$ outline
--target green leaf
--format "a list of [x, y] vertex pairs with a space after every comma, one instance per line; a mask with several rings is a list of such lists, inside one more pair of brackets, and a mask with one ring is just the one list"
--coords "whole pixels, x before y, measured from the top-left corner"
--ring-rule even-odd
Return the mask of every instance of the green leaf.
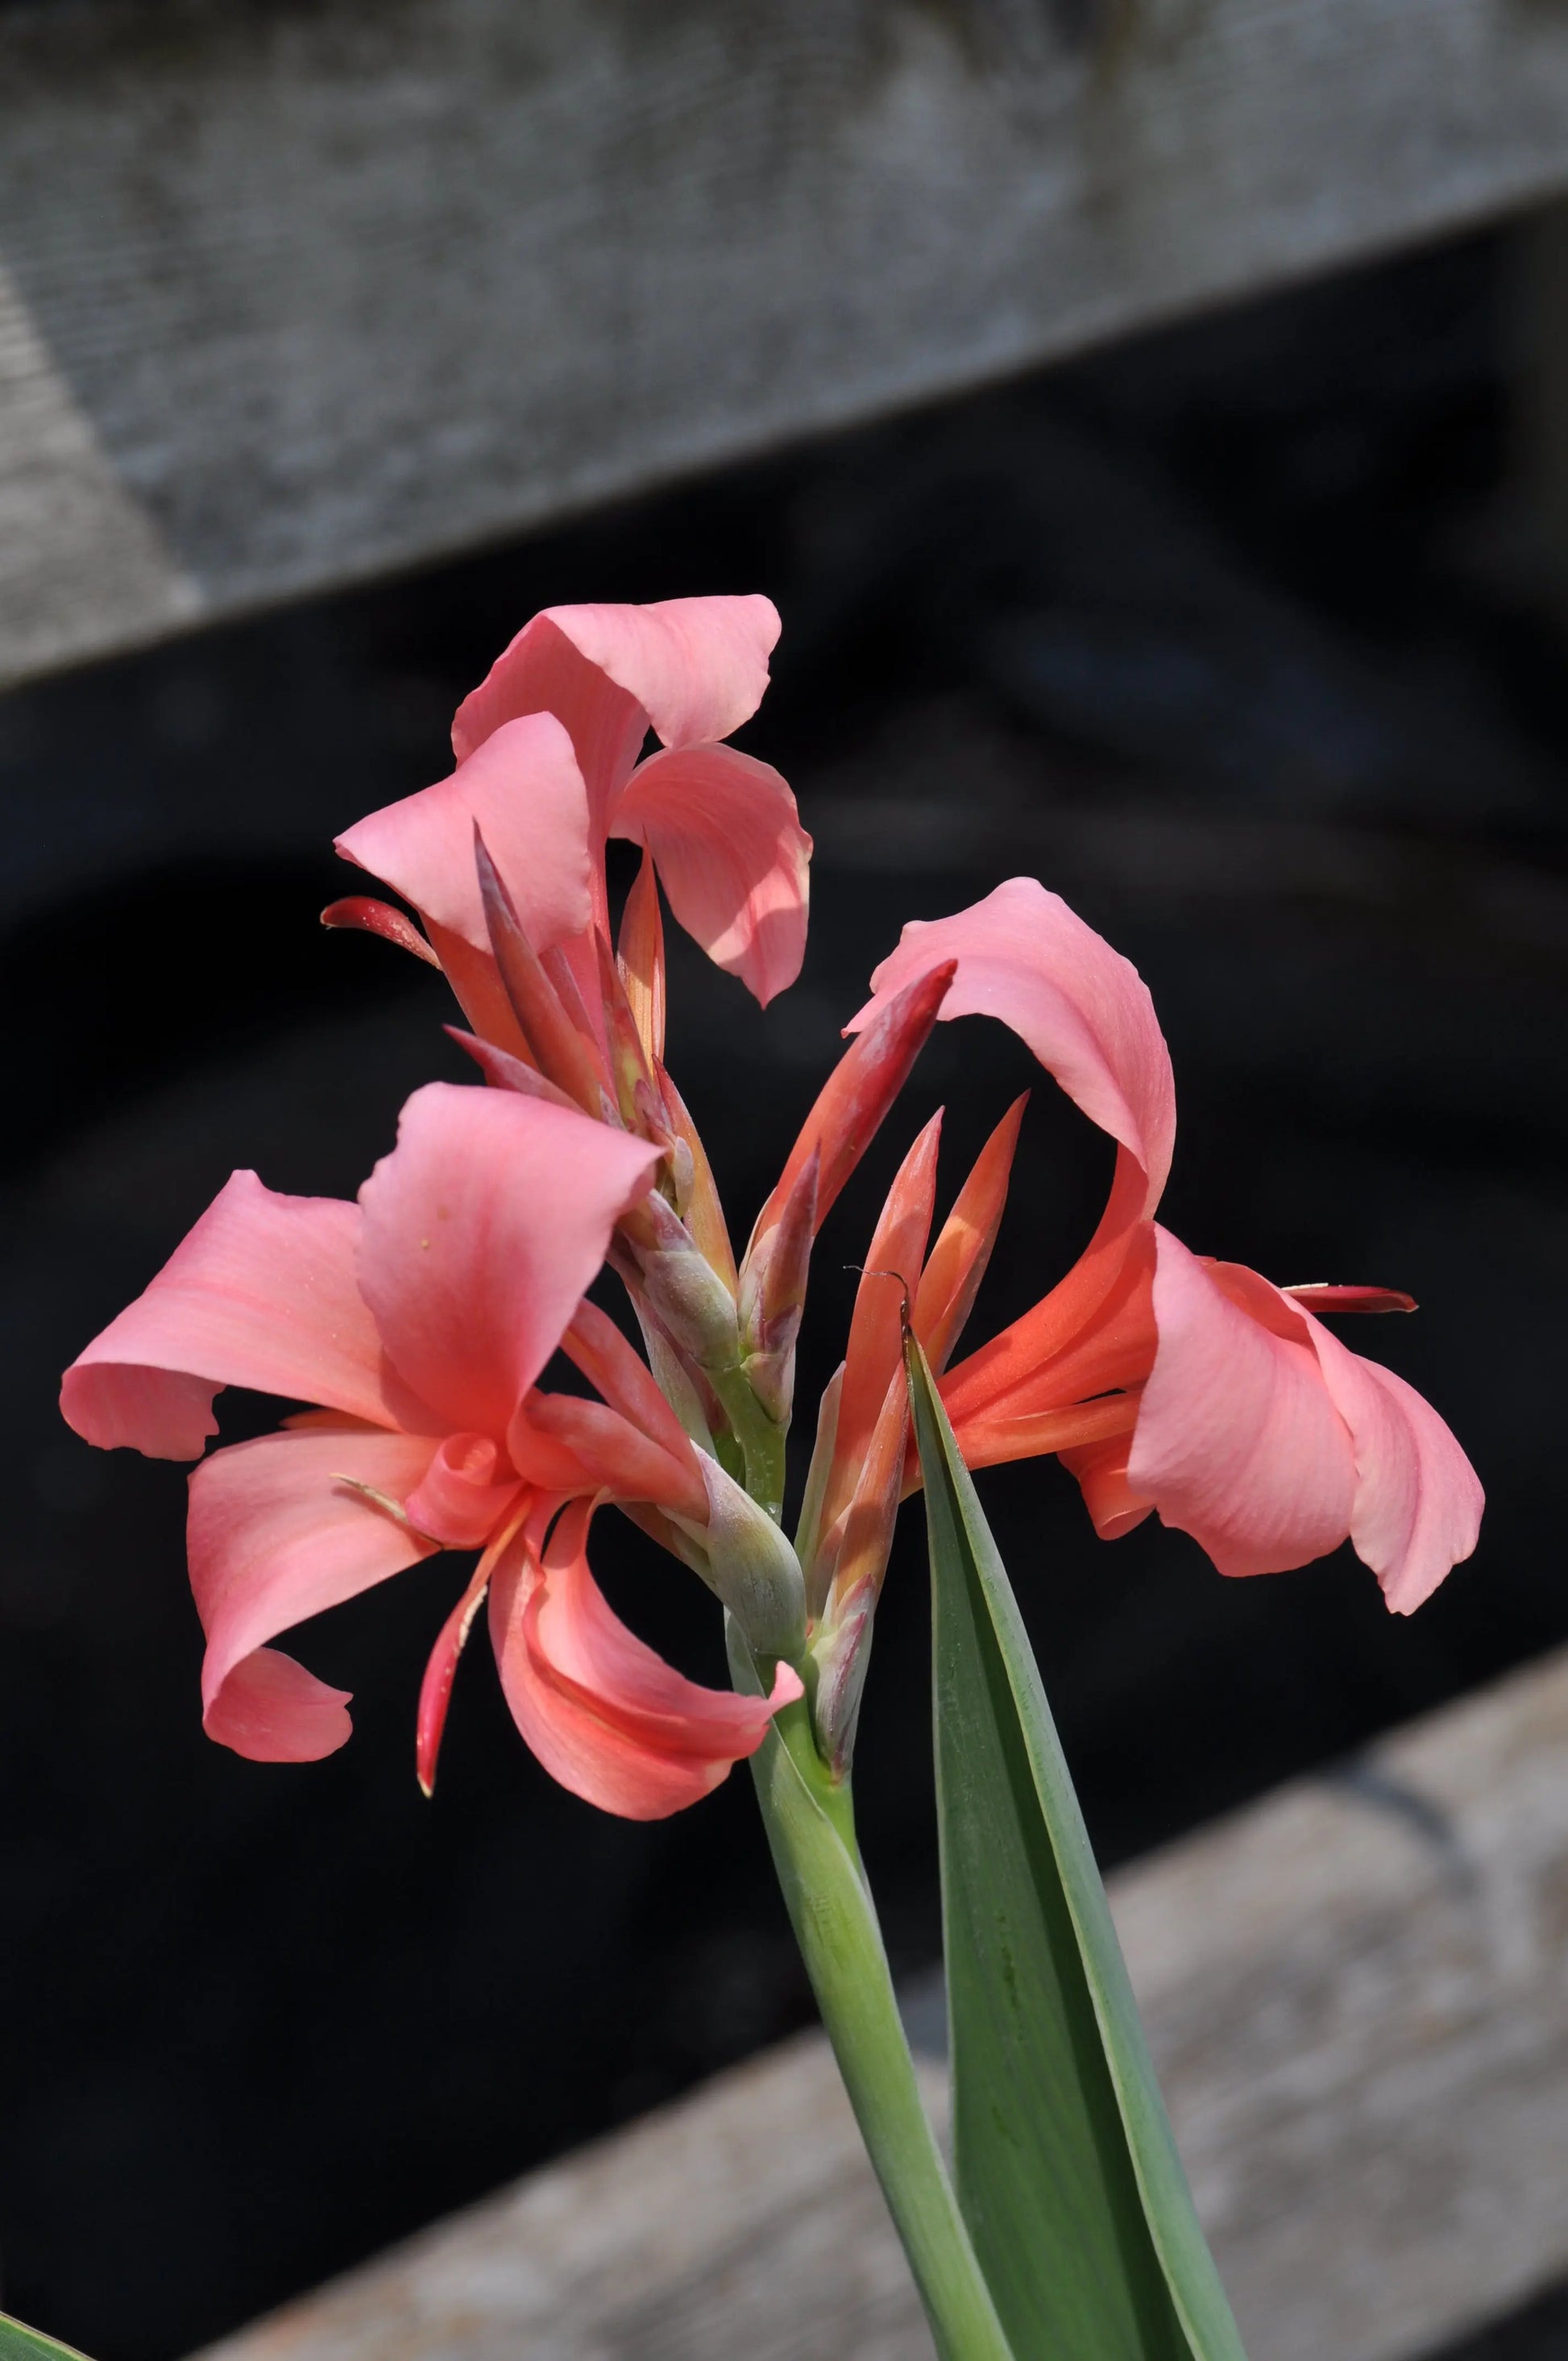
[[75, 2350], [5, 2314], [0, 2312], [0, 2361], [83, 2361], [83, 2357]]
[[1016, 1602], [924, 1358], [911, 1340], [908, 1376], [926, 1494], [933, 1596], [936, 1756], [951, 2051], [954, 2161], [959, 2201], [1005, 2330], [1022, 2361], [1245, 2361], [1233, 2318], [1192, 2207], [1089, 1839]]

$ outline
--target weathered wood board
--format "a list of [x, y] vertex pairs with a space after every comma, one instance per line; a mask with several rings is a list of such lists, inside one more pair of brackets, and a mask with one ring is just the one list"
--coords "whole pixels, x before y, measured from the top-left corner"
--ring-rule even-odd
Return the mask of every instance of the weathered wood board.
[[[1389, 1740], [1335, 1775], [1298, 1783], [1116, 1878], [1112, 1897], [1194, 2190], [1255, 2361], [1389, 2361], [1434, 2350], [1568, 2273], [1568, 1655], [1561, 1655]], [[212, 2361], [799, 2361], [851, 2353], [861, 2361], [931, 2361], [931, 2348], [822, 2039], [807, 2036], [508, 2192], [214, 2350]], [[925, 2064], [933, 2111], [942, 2106], [940, 2065]], [[913, 2014], [916, 2037], [938, 2016], [927, 1998]]]
[[675, 0], [652, 9], [630, 0], [323, 0], [235, 8], [225, 0], [13, 0], [0, 29], [0, 681], [142, 642], [188, 624], [414, 565], [692, 469], [963, 387], [1190, 310], [1545, 198], [1568, 189], [1568, 13], [1553, 0]]

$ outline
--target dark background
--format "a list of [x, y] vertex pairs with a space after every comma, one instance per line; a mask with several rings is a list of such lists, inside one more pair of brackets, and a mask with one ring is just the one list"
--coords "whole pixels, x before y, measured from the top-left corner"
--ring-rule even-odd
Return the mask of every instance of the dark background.
[[[329, 853], [334, 830], [443, 772], [451, 708], [541, 605], [764, 588], [785, 620], [772, 694], [741, 741], [790, 775], [818, 847], [806, 975], [765, 1016], [676, 937], [670, 1051], [742, 1235], [898, 926], [1036, 873], [1138, 961], [1175, 1055], [1182, 1130], [1166, 1217], [1186, 1240], [1287, 1279], [1369, 1279], [1412, 1289], [1422, 1314], [1348, 1332], [1428, 1391], [1471, 1448], [1491, 1497], [1482, 1549], [1414, 1621], [1394, 1620], [1349, 1553], [1292, 1576], [1226, 1584], [1186, 1539], [1149, 1527], [1107, 1549], [1052, 1464], [995, 1472], [982, 1488], [1028, 1615], [1102, 1859], [1113, 1863], [1568, 1637], [1556, 1505], [1558, 1338], [1568, 1302], [1564, 1122], [1568, 720], [1552, 579], [1513, 457], [1509, 231], [1362, 273], [623, 509], [452, 568], [27, 689], [0, 708], [7, 1134], [0, 1253], [6, 1526], [0, 1563], [0, 2299], [107, 2361], [163, 2361], [805, 2021], [809, 2007], [741, 1773], [704, 1806], [654, 1828], [605, 1819], [550, 1785], [510, 1730], [482, 1645], [464, 1664], [434, 1804], [412, 1780], [412, 1710], [423, 1658], [464, 1571], [441, 1558], [320, 1622], [300, 1653], [357, 1694], [353, 1745], [306, 1770], [248, 1765], [202, 1739], [179, 1470], [81, 1446], [54, 1414], [56, 1372], [148, 1278], [236, 1164], [286, 1190], [352, 1194], [412, 1085], [460, 1065], [441, 1037], [444, 986], [382, 944], [320, 932], [314, 913], [352, 882]], [[937, 1949], [920, 1518], [910, 1512], [881, 1620], [857, 1778], [867, 1850], [900, 1970]], [[935, 1104], [948, 1105], [945, 1194], [1031, 1065], [1012, 1038], [976, 1022], [943, 1029], [821, 1245], [802, 1363], [802, 1425], [839, 1351], [854, 1261], [894, 1160]], [[1043, 1290], [1087, 1235], [1109, 1168], [1105, 1143], [1041, 1082], [972, 1342]], [[605, 1583], [635, 1625], [691, 1673], [722, 1678], [715, 1610], [696, 1583], [607, 1516], [595, 1535]], [[1537, 2312], [1519, 2353], [1557, 2352], [1561, 2315]], [[274, 1406], [224, 1402], [226, 1434], [269, 1425]]]

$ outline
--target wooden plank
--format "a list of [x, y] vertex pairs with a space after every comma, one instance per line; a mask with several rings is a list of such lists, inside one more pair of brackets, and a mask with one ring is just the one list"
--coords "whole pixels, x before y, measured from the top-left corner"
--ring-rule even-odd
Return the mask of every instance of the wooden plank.
[[[1183, 2152], [1254, 2361], [1395, 2361], [1438, 2348], [1568, 2273], [1568, 2221], [1562, 2202], [1568, 2091], [1568, 1653], [1394, 1737], [1332, 1775], [1302, 1781], [1118, 1876], [1112, 1896]], [[211, 2361], [796, 2361], [837, 2352], [868, 2361], [930, 2361], [931, 2348], [821, 2038], [806, 2036], [213, 2349]], [[914, 2011], [917, 2040], [940, 2030], [929, 1993]], [[934, 2113], [942, 2108], [940, 2067], [928, 2056], [922, 2067]]]
[[[194, 617], [234, 613], [463, 548], [726, 458], [951, 391], [1119, 334], [1568, 189], [1568, 15], [1522, 0], [319, 0], [309, 7], [234, 9], [225, 0], [21, 0], [0, 14], [0, 263], [10, 272], [24, 335], [119, 491], [103, 509], [104, 549], [131, 532], [151, 569], [102, 557], [77, 512], [44, 499], [16, 523], [0, 605], [0, 679], [141, 643]], [[14, 481], [36, 439], [35, 368], [0, 370], [0, 482]]]

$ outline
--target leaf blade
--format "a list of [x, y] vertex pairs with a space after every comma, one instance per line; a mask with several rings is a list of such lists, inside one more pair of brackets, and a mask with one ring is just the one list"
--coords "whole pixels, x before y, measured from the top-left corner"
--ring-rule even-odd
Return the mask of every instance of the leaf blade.
[[84, 2357], [76, 2350], [50, 2337], [7, 2314], [0, 2313], [0, 2361], [84, 2361]]
[[953, 2073], [955, 2166], [961, 2202], [1009, 2336], [1020, 2352], [1070, 2355], [1073, 2361], [1245, 2361], [1231, 2312], [1195, 2216], [1092, 1852], [1016, 1602], [923, 1356], [911, 1340], [908, 1376], [927, 1501], [932, 1576], [937, 1762]]

